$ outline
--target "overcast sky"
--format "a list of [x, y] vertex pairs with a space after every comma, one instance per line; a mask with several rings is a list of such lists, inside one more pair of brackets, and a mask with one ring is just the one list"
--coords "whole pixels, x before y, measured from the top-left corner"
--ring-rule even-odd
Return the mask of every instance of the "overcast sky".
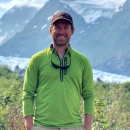
[[[29, 6], [33, 6], [39, 9], [40, 8], [48, 1], [50, 0], [0, 0], [0, 19], [4, 13], [11, 8], [16, 5], [18, 6], [25, 5]], [[118, 7], [123, 5], [126, 0], [75, 0], [74, 3], [79, 3], [77, 2], [84, 3], [85, 3], [97, 5], [101, 5], [107, 8], [118, 8]], [[67, 2], [72, 0], [63, 0], [61, 1], [65, 1]]]

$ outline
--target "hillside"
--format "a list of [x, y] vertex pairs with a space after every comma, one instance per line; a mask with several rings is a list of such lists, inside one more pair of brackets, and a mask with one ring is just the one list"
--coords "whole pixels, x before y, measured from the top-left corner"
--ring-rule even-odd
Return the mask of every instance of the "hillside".
[[20, 8], [21, 7], [17, 7], [15, 6], [13, 7], [4, 14], [0, 20], [0, 45], [4, 43], [10, 39], [12, 37], [18, 32], [20, 32], [28, 21], [35, 15], [37, 11], [36, 8], [32, 7], [28, 7], [24, 6]]
[[114, 18], [109, 19], [99, 18], [96, 23], [95, 26], [97, 26], [97, 29], [94, 30], [92, 34], [87, 37], [86, 38], [86, 44], [82, 44], [79, 50], [82, 50], [83, 53], [89, 55], [89, 57], [93, 64], [99, 60], [103, 60], [120, 52], [129, 52], [130, 50], [130, 42], [129, 44], [130, 38], [130, 18], [129, 20], [130, 15], [130, 11], [129, 4], [130, 6], [130, 1], [126, 1], [126, 2], [123, 7], [122, 11], [119, 12], [112, 17]]
[[130, 68], [129, 70], [130, 64], [130, 53], [118, 53], [114, 55], [110, 57], [109, 57], [105, 60], [101, 60], [94, 64], [93, 67], [95, 69], [101, 70], [105, 72], [110, 72], [114, 74], [122, 74], [120, 75], [130, 76]]

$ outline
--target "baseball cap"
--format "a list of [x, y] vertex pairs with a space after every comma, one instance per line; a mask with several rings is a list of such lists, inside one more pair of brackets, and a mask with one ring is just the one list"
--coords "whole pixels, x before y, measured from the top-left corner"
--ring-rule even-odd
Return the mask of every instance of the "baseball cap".
[[58, 20], [63, 19], [67, 20], [68, 21], [73, 25], [73, 20], [70, 14], [65, 12], [60, 12], [58, 13], [53, 15], [51, 23], [52, 24]]

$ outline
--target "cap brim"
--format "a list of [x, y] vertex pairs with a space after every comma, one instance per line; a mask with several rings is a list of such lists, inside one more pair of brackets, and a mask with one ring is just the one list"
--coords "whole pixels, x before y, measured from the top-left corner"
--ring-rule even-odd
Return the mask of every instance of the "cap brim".
[[72, 21], [68, 20], [70, 19], [63, 18], [59, 18], [55, 20], [50, 24], [54, 24], [56, 21], [60, 20], [64, 20], [68, 21], [72, 24], [73, 24]]

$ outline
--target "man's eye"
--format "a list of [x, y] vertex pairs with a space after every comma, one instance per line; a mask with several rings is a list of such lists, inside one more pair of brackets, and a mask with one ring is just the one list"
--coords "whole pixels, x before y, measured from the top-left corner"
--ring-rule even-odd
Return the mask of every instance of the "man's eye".
[[68, 25], [67, 27], [66, 25], [65, 29], [69, 29]]
[[59, 26], [55, 26], [56, 29], [59, 29]]

